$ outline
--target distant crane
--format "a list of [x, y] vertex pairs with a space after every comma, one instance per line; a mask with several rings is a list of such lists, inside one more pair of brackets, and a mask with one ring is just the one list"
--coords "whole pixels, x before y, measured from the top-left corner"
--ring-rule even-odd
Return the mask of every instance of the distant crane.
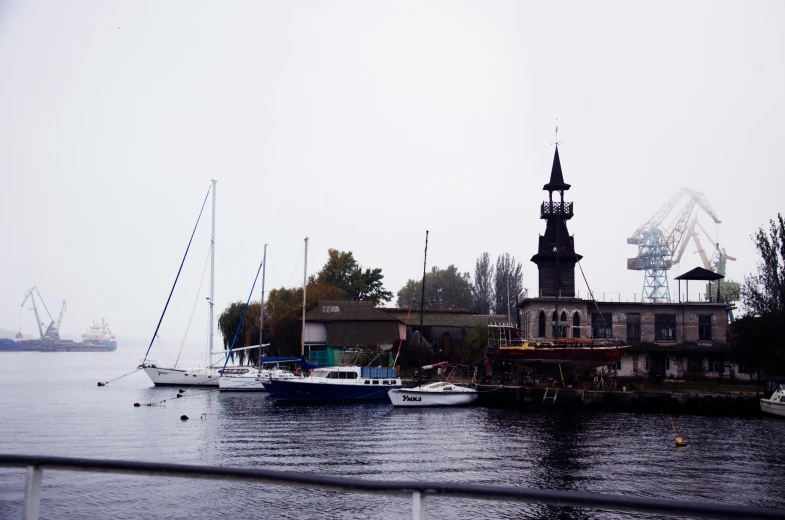
[[[693, 210], [697, 204], [717, 223], [721, 222], [702, 193], [683, 187], [645, 223], [639, 227], [626, 242], [638, 246], [637, 257], [627, 259], [627, 269], [645, 271], [641, 302], [670, 302], [670, 296], [667, 272], [681, 257], [674, 262], [673, 258], [678, 250], [683, 252], [683, 243]], [[669, 225], [663, 228], [662, 223], [685, 195], [689, 196], [687, 202], [677, 213]]]
[[[40, 336], [42, 341], [59, 341], [60, 337], [59, 332], [64, 312], [66, 311], [66, 301], [63, 302], [57, 321], [53, 319], [38, 289], [35, 286], [28, 290], [21, 305], [23, 308], [29, 297], [32, 303]], [[44, 331], [44, 323], [41, 319], [35, 301], [35, 297], [34, 293], [37, 294], [40, 301], [51, 321]]]
[[[725, 276], [726, 272], [727, 261], [736, 261], [736, 258], [727, 254], [725, 248], [721, 248], [718, 242], [714, 241], [709, 233], [700, 223], [696, 217], [693, 217], [687, 231], [686, 237], [682, 243], [673, 264], [678, 263], [682, 257], [688, 243], [692, 239], [703, 264], [704, 268]], [[738, 283], [726, 279], [717, 282], [721, 293], [728, 301], [738, 301], [740, 294], [740, 287]], [[711, 240], [715, 247], [711, 257], [708, 256], [701, 243], [699, 233], [695, 230], [696, 226]]]

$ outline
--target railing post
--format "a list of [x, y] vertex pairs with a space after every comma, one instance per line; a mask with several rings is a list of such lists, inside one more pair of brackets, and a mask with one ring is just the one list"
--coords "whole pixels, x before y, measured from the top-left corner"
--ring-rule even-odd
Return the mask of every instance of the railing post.
[[41, 492], [41, 487], [43, 474], [43, 470], [37, 466], [28, 466], [27, 468], [24, 492], [24, 499], [22, 520], [38, 520], [39, 516]]
[[424, 504], [424, 498], [421, 492], [415, 490], [412, 495], [412, 516], [413, 520], [425, 520], [426, 516]]

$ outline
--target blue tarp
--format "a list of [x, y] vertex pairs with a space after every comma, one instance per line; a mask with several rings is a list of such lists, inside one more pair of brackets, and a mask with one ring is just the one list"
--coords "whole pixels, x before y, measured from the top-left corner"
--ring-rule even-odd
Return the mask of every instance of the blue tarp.
[[262, 357], [260, 360], [261, 363], [284, 362], [291, 362], [300, 361], [300, 358], [294, 357]]

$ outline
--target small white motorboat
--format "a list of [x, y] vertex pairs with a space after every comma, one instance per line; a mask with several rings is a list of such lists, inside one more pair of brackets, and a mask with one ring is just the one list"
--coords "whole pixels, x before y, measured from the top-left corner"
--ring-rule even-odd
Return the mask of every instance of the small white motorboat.
[[760, 399], [761, 412], [784, 417], [785, 417], [785, 384], [780, 384], [770, 397]]
[[413, 388], [401, 388], [388, 390], [388, 395], [393, 405], [397, 407], [457, 406], [470, 404], [478, 398], [478, 390], [444, 381], [426, 384]]
[[258, 380], [259, 370], [254, 367], [236, 367], [223, 369], [219, 379], [219, 391], [265, 391], [264, 386]]

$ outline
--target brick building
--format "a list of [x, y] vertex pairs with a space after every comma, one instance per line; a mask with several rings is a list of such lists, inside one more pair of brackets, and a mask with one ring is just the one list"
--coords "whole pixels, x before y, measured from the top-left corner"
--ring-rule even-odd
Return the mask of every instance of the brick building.
[[[651, 376], [680, 378], [701, 375], [708, 377], [733, 376], [746, 378], [742, 368], [727, 361], [726, 335], [732, 306], [722, 302], [718, 295], [705, 302], [644, 303], [640, 302], [598, 302], [575, 297], [575, 265], [582, 257], [575, 252], [574, 237], [568, 234], [567, 221], [573, 217], [573, 202], [564, 202], [564, 194], [571, 186], [564, 182], [557, 146], [550, 181], [542, 187], [549, 192], [548, 200], [541, 205], [541, 219], [546, 220], [546, 233], [539, 237], [538, 252], [530, 259], [538, 265], [539, 277], [538, 297], [519, 299], [521, 326], [526, 335], [541, 340], [557, 337], [614, 338], [625, 340], [631, 347], [615, 367], [620, 376], [633, 377]], [[702, 277], [692, 279], [717, 279], [721, 276], [699, 268], [690, 272]], [[559, 193], [559, 201], [554, 201], [554, 192]]]

